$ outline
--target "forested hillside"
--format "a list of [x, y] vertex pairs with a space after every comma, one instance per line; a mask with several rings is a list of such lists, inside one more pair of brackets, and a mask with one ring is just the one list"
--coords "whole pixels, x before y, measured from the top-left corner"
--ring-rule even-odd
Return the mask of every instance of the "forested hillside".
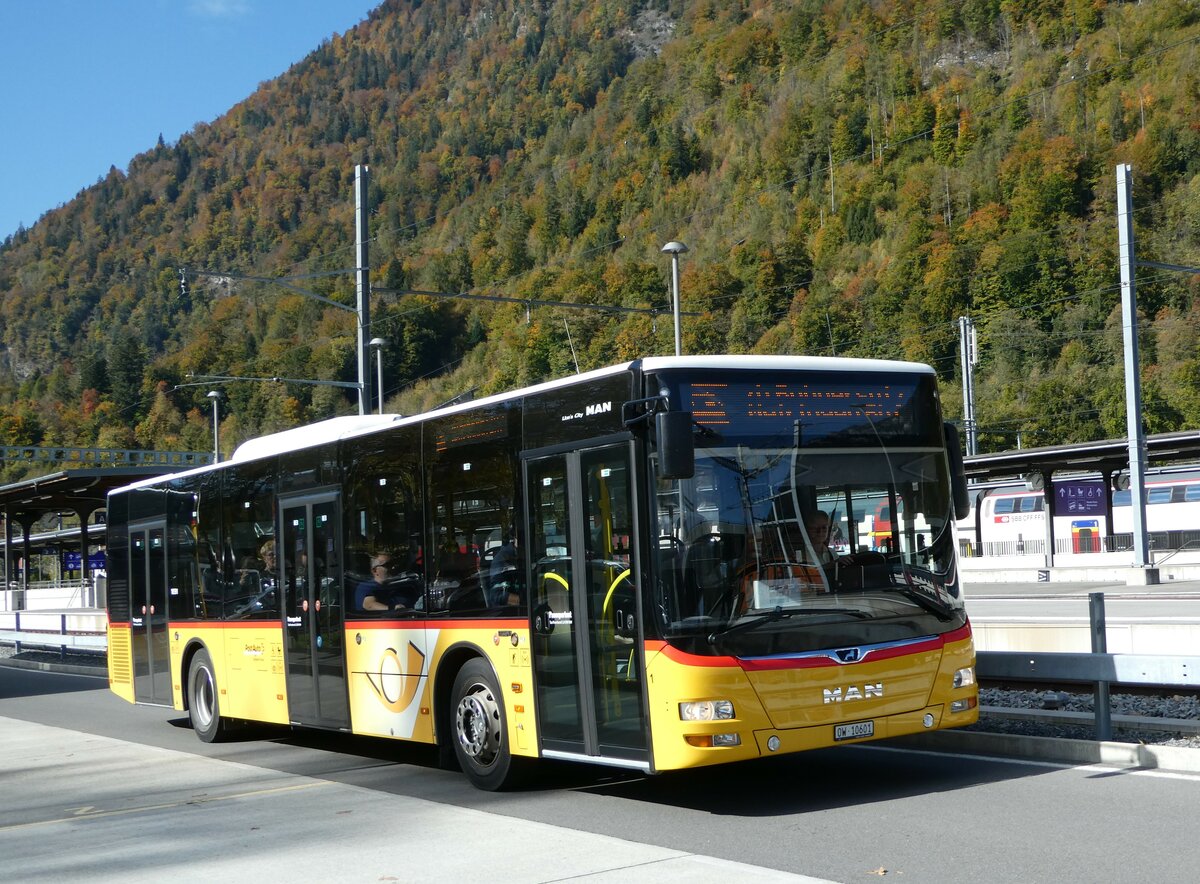
[[[298, 285], [353, 305], [354, 263], [354, 164], [370, 164], [372, 281], [382, 287], [669, 309], [667, 240], [685, 241], [682, 284], [685, 351], [830, 354], [926, 360], [940, 372], [948, 417], [960, 415], [957, 316], [974, 317], [982, 355], [975, 379], [981, 450], [1064, 442], [1124, 434], [1114, 165], [1133, 166], [1139, 258], [1200, 266], [1200, 5], [1193, 0], [797, 0], [427, 0], [388, 0], [358, 28], [330, 40], [218, 119], [169, 144], [159, 143], [0, 245], [0, 438], [7, 444], [63, 444], [205, 450], [211, 442], [207, 386], [181, 386], [193, 374], [349, 380], [356, 378], [354, 316], [272, 285], [191, 274], [181, 287], [179, 268], [263, 276], [308, 276]], [[377, 294], [370, 335], [384, 337], [388, 404], [407, 413], [473, 389], [478, 395], [673, 348], [671, 316], [538, 307], [475, 300]], [[1148, 430], [1200, 427], [1200, 303], [1195, 275], [1143, 270], [1138, 280]], [[224, 386], [222, 444], [356, 409], [354, 400], [335, 388], [242, 381]]]

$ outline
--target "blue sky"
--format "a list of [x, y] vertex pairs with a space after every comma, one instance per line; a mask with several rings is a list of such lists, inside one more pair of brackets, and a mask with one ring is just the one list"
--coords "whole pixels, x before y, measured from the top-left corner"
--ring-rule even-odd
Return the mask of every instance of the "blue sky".
[[30, 228], [43, 213], [69, 201], [115, 166], [124, 171], [133, 156], [154, 146], [160, 133], [169, 144], [200, 122], [210, 122], [255, 90], [260, 83], [278, 76], [335, 33], [344, 33], [363, 20], [382, 0], [0, 0], [0, 241], [22, 225]]

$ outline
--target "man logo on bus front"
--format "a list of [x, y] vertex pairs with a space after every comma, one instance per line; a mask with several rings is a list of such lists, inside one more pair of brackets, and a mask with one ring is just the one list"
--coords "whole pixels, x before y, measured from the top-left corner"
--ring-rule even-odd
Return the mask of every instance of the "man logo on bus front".
[[839, 649], [834, 652], [838, 659], [842, 663], [851, 663], [858, 662], [861, 658], [861, 648], [853, 647], [849, 648]]

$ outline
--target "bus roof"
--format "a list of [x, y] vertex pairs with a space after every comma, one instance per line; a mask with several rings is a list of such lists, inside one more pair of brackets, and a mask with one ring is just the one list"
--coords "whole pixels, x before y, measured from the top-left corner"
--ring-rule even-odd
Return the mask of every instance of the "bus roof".
[[657, 371], [674, 368], [772, 370], [846, 371], [881, 371], [903, 373], [933, 374], [933, 369], [927, 364], [901, 361], [855, 358], [779, 355], [712, 355], [708, 356], [645, 357], [639, 362], [644, 371]]
[[234, 462], [243, 462], [332, 442], [381, 429], [403, 419], [399, 414], [341, 416], [250, 439], [244, 442], [235, 449], [230, 459]]
[[[766, 371], [880, 371], [902, 373], [933, 374], [933, 368], [922, 363], [854, 358], [777, 355], [697, 355], [683, 356], [646, 357], [497, 394], [409, 416], [395, 414], [342, 416], [247, 440], [236, 448], [229, 462], [247, 462], [371, 433], [384, 428], [420, 422], [434, 416], [448, 415], [609, 376], [627, 371], [636, 366], [645, 371], [661, 371], [675, 369], [738, 369]], [[124, 487], [133, 488], [155, 484], [165, 478], [175, 478], [219, 469], [222, 464], [212, 464], [195, 469], [147, 479]]]

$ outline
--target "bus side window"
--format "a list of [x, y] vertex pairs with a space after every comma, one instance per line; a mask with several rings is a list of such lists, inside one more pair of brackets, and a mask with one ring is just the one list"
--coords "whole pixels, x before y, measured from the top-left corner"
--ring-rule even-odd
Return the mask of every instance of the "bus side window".
[[243, 471], [226, 474], [224, 494], [224, 535], [226, 546], [232, 551], [227, 566], [233, 570], [227, 574], [225, 612], [226, 619], [276, 619], [279, 615], [277, 594], [265, 583], [275, 572], [274, 564], [268, 564], [260, 559], [260, 551], [274, 534], [274, 463], [248, 465]]
[[521, 512], [519, 480], [520, 409], [512, 405], [475, 412], [468, 417], [450, 416], [430, 422], [427, 428], [425, 455], [430, 519], [429, 546], [438, 551], [433, 588], [442, 595], [444, 608], [458, 616], [488, 616], [501, 600], [506, 607], [512, 592], [492, 592], [492, 562], [505, 541], [512, 538]]

